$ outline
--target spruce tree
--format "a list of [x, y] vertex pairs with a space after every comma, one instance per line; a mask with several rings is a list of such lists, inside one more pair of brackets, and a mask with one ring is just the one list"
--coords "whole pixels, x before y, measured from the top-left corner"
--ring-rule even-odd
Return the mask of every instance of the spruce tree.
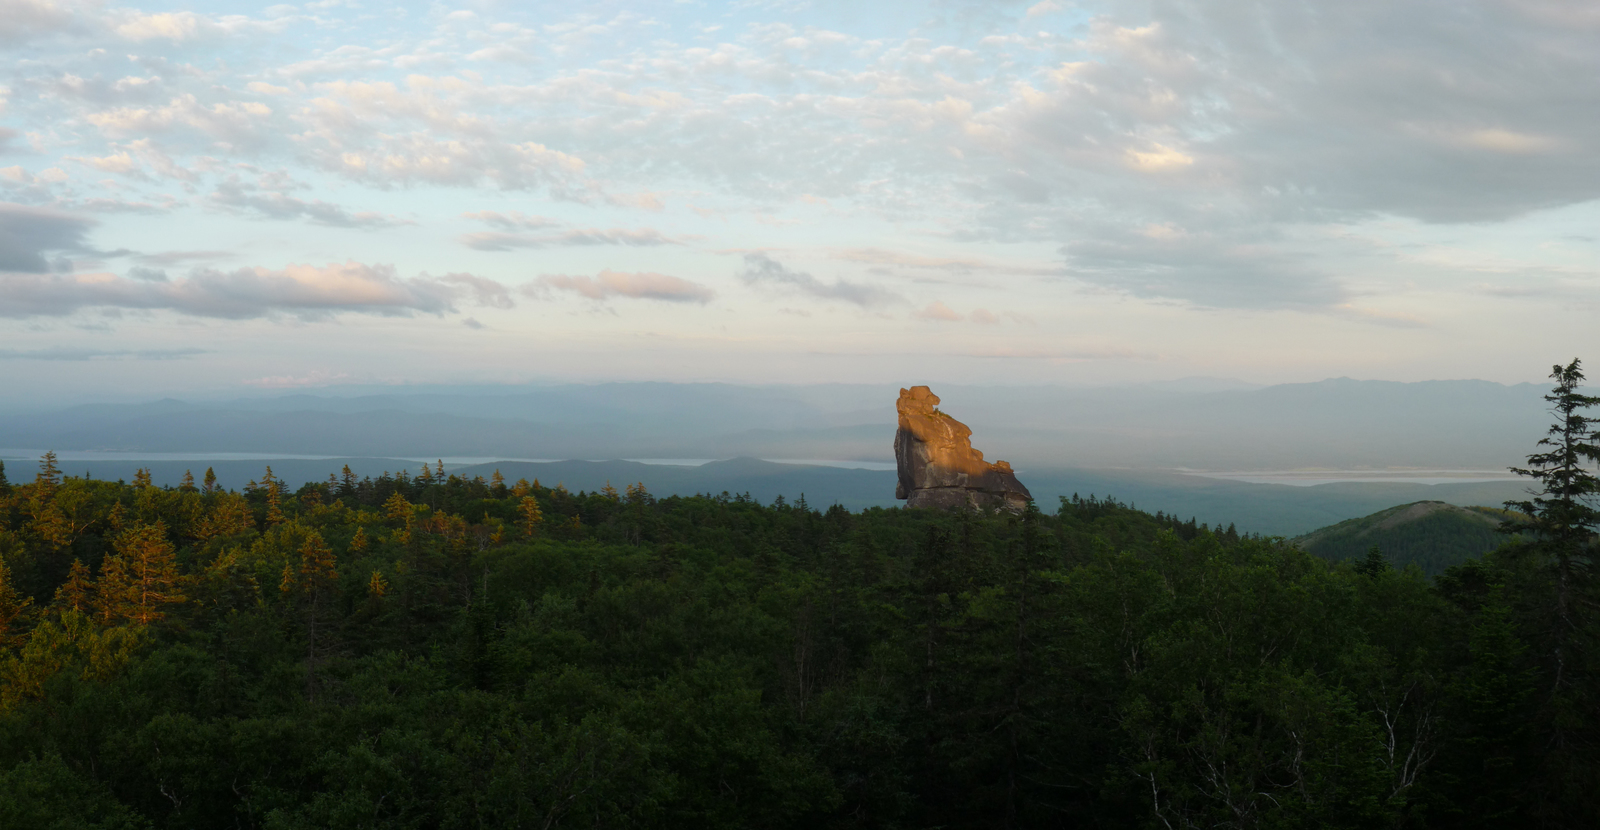
[[181, 582], [173, 545], [168, 541], [165, 525], [158, 520], [155, 524], [135, 526], [122, 533], [114, 544], [118, 555], [108, 558], [107, 563], [119, 561], [121, 565], [119, 578], [110, 585], [105, 584], [110, 568], [102, 577], [101, 592], [111, 592], [114, 614], [144, 627], [165, 617], [164, 606], [186, 601], [187, 597], [181, 593]]
[[74, 559], [66, 581], [58, 588], [55, 598], [55, 604], [63, 611], [69, 610], [86, 614], [90, 609], [92, 590], [92, 578], [88, 567], [79, 559]]
[[525, 537], [531, 537], [535, 534], [537, 526], [542, 522], [542, 511], [536, 498], [530, 495], [522, 497], [519, 508], [522, 518], [522, 526]]
[[0, 648], [9, 645], [13, 638], [10, 630], [20, 619], [23, 613], [32, 602], [31, 598], [18, 593], [12, 584], [9, 571], [6, 567], [3, 559], [0, 559]]
[[1512, 467], [1511, 471], [1535, 480], [1539, 488], [1529, 500], [1505, 502], [1505, 506], [1528, 517], [1503, 523], [1503, 532], [1528, 534], [1534, 547], [1547, 557], [1554, 576], [1555, 683], [1558, 688], [1569, 682], [1566, 671], [1572, 636], [1581, 626], [1581, 598], [1591, 575], [1594, 553], [1593, 535], [1600, 526], [1600, 511], [1594, 506], [1600, 494], [1600, 480], [1588, 467], [1600, 460], [1600, 446], [1594, 444], [1596, 419], [1583, 414], [1590, 407], [1600, 403], [1600, 398], [1577, 392], [1585, 377], [1576, 358], [1568, 366], [1555, 365], [1550, 377], [1557, 383], [1546, 397], [1556, 421], [1537, 445], [1549, 449], [1529, 456], [1526, 468]]

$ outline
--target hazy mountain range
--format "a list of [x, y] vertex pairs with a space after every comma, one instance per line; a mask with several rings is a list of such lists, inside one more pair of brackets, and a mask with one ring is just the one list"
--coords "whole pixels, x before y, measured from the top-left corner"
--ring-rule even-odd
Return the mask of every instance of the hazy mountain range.
[[[176, 483], [185, 471], [214, 467], [224, 486], [240, 488], [271, 462], [277, 475], [297, 486], [349, 465], [359, 476], [416, 469], [419, 458], [447, 458], [458, 473], [537, 478], [577, 490], [642, 481], [657, 495], [744, 491], [763, 501], [804, 494], [818, 507], [837, 503], [852, 509], [893, 505], [893, 471], [768, 463], [763, 459], [891, 462], [897, 387], [863, 385], [745, 386], [717, 384], [632, 383], [530, 387], [347, 388], [219, 401], [177, 401], [22, 409], [0, 416], [0, 441], [13, 481], [31, 477], [37, 450], [104, 451], [100, 458], [64, 462], [66, 473], [117, 479], [149, 466], [158, 483]], [[1046, 510], [1061, 496], [1095, 493], [1211, 523], [1236, 523], [1241, 531], [1293, 535], [1398, 504], [1428, 499], [1463, 505], [1497, 505], [1524, 492], [1521, 481], [1443, 483], [1351, 482], [1299, 487], [1182, 475], [1187, 470], [1412, 469], [1500, 471], [1524, 460], [1548, 425], [1542, 387], [1474, 381], [1402, 383], [1341, 379], [1263, 387], [1235, 382], [1198, 379], [1173, 383], [1094, 388], [934, 386], [945, 410], [974, 428], [974, 444], [991, 459], [1008, 459]], [[633, 463], [627, 459], [732, 459], [700, 466]]]
[[[0, 447], [137, 452], [265, 453], [294, 455], [556, 459], [685, 458], [848, 459], [891, 462], [897, 387], [865, 385], [743, 386], [720, 384], [615, 383], [534, 387], [343, 390], [208, 402], [165, 399], [149, 403], [18, 409], [0, 416]], [[1235, 470], [1308, 468], [1391, 468], [1500, 469], [1523, 460], [1548, 423], [1541, 387], [1468, 380], [1407, 383], [1334, 379], [1314, 383], [1253, 387], [1237, 382], [1207, 380], [1101, 388], [934, 386], [944, 410], [974, 428], [974, 444], [991, 459], [1004, 458], [1021, 470], [1042, 467]]]

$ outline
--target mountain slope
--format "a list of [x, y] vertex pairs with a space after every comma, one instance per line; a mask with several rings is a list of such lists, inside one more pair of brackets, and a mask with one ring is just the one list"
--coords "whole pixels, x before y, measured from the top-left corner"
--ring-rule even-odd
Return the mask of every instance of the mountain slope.
[[1386, 509], [1370, 515], [1319, 529], [1293, 540], [1304, 550], [1334, 561], [1362, 557], [1375, 544], [1396, 568], [1415, 563], [1427, 574], [1434, 575], [1449, 567], [1498, 547], [1509, 538], [1497, 530], [1501, 521], [1511, 515], [1508, 511], [1485, 507], [1461, 507], [1438, 501], [1419, 501]]

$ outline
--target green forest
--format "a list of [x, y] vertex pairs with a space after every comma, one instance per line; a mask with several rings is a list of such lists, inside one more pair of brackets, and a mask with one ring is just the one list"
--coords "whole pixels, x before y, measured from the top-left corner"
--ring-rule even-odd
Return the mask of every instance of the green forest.
[[1368, 516], [1344, 521], [1294, 539], [1296, 546], [1331, 560], [1363, 558], [1375, 545], [1396, 568], [1415, 563], [1427, 576], [1436, 576], [1450, 567], [1493, 550], [1506, 542], [1508, 537], [1498, 527], [1506, 520], [1523, 518], [1521, 514], [1501, 509], [1477, 506], [1464, 508], [1439, 502], [1419, 502], [1392, 507]]
[[516, 828], [1581, 827], [1600, 816], [1594, 560], [1594, 449], [1575, 362], [1550, 396], [1559, 420], [1528, 470], [1543, 487], [1503, 546], [1432, 577], [1374, 556], [1334, 563], [1281, 540], [1213, 530], [1091, 496], [1011, 515], [810, 506], [803, 495], [766, 504], [732, 493], [656, 499], [640, 485], [576, 493], [534, 482], [458, 478], [437, 468], [361, 480], [348, 474], [291, 491], [269, 472], [239, 493], [203, 478], [173, 488], [63, 477], [48, 454], [31, 480], [0, 485], [0, 828]]

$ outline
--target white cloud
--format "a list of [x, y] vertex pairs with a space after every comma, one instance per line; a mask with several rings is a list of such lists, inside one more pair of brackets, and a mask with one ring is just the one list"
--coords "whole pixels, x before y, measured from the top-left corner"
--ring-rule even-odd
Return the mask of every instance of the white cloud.
[[148, 14], [133, 14], [116, 26], [117, 34], [127, 39], [137, 41], [160, 39], [179, 41], [197, 38], [213, 26], [209, 20], [192, 12], [183, 11]]
[[[391, 227], [411, 222], [371, 211], [349, 211], [342, 207], [319, 199], [303, 200], [289, 195], [283, 190], [244, 182], [235, 177], [219, 182], [209, 199], [215, 204], [263, 218], [286, 220], [303, 218], [317, 224], [350, 228], [368, 228]], [[293, 186], [291, 182], [280, 181], [275, 183], [278, 187]]]
[[658, 231], [649, 228], [629, 229], [574, 229], [551, 234], [528, 234], [497, 232], [480, 232], [463, 235], [460, 240], [470, 248], [487, 251], [506, 251], [523, 248], [537, 248], [575, 246], [647, 246], [676, 245], [680, 243], [663, 235]]
[[744, 255], [744, 267], [739, 274], [740, 278], [749, 285], [775, 287], [804, 294], [821, 299], [842, 301], [865, 308], [874, 308], [904, 302], [903, 298], [892, 292], [871, 285], [838, 279], [830, 283], [819, 279], [808, 273], [791, 270], [764, 253], [749, 253]]
[[703, 304], [713, 299], [714, 291], [707, 286], [673, 276], [651, 272], [626, 273], [603, 269], [597, 276], [542, 275], [535, 283], [525, 287], [523, 292], [533, 297], [552, 290], [571, 292], [598, 302], [617, 297]]
[[912, 312], [911, 316], [916, 319], [933, 322], [954, 322], [963, 319], [960, 315], [940, 301], [934, 301], [924, 308]]
[[284, 314], [313, 319], [341, 313], [396, 315], [453, 313], [458, 303], [468, 299], [480, 305], [510, 306], [509, 292], [496, 282], [466, 274], [405, 278], [398, 276], [392, 266], [347, 262], [323, 266], [291, 265], [281, 269], [245, 268], [228, 271], [198, 268], [183, 278], [155, 280], [122, 277], [109, 273], [0, 275], [0, 316], [18, 318], [65, 315], [88, 308], [168, 310], [193, 316], [242, 319]]
[[70, 29], [75, 23], [75, 3], [50, 0], [2, 0], [0, 4], [0, 42], [17, 42], [29, 37]]

